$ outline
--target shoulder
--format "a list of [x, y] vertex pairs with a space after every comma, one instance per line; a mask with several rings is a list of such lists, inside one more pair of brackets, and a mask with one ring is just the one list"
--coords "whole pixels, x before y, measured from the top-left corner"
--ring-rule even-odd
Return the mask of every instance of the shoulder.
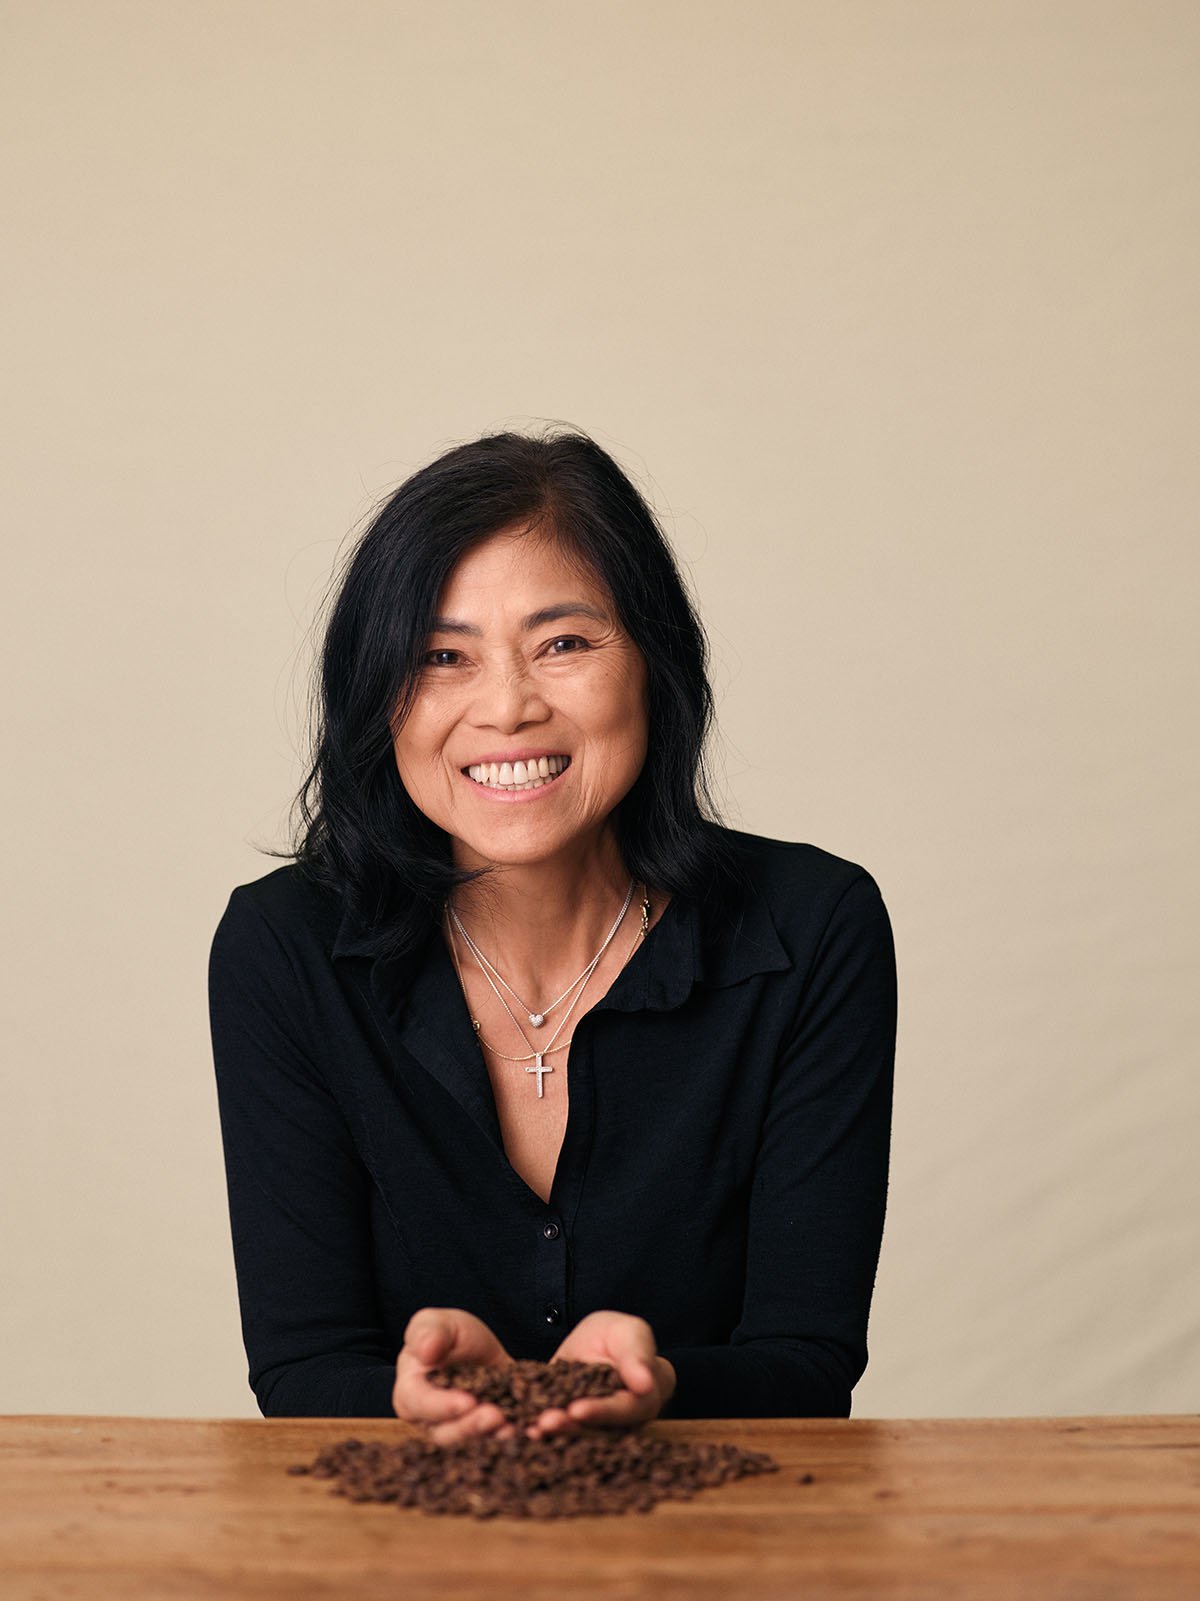
[[699, 907], [706, 945], [713, 953], [724, 952], [714, 965], [723, 969], [746, 964], [748, 951], [764, 966], [805, 970], [820, 950], [849, 943], [850, 948], [891, 950], [891, 927], [877, 883], [865, 868], [811, 844], [778, 840], [722, 828], [718, 844], [735, 887], [729, 900]]
[[778, 911], [784, 918], [800, 909], [831, 908], [852, 890], [861, 898], [879, 897], [878, 887], [867, 869], [811, 844], [772, 839], [729, 829], [720, 829], [721, 842], [747, 897], [764, 900], [774, 914]]
[[337, 937], [342, 909], [336, 896], [321, 886], [307, 870], [297, 863], [290, 863], [233, 890], [215, 936], [214, 951], [243, 957], [269, 944], [289, 950], [332, 950]]

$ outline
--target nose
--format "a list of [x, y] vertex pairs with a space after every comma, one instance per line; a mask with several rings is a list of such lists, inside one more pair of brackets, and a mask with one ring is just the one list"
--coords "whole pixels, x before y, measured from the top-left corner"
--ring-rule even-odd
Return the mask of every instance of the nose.
[[549, 707], [522, 665], [497, 664], [482, 673], [477, 684], [477, 692], [472, 711], [472, 721], [479, 727], [489, 727], [504, 733], [511, 733], [530, 723], [544, 721], [549, 715]]

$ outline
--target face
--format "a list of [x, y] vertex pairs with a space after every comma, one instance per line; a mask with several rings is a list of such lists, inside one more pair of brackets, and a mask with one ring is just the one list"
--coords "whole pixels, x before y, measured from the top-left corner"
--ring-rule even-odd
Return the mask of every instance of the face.
[[458, 866], [531, 865], [595, 847], [611, 828], [611, 815], [642, 769], [647, 747], [646, 674], [642, 656], [619, 624], [608, 590], [543, 535], [516, 530], [497, 533], [470, 551], [455, 567], [439, 598], [433, 631], [428, 638], [414, 703], [393, 738], [397, 767], [407, 792], [418, 808], [451, 837]]

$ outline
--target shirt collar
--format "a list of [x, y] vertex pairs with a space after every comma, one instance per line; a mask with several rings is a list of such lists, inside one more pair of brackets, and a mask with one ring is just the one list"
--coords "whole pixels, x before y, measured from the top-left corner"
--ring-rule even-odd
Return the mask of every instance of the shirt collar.
[[[762, 973], [787, 970], [792, 964], [764, 898], [750, 889], [721, 918], [706, 913], [699, 903], [676, 897], [596, 1008], [626, 1012], [674, 1010], [686, 1001], [695, 985], [722, 989]], [[419, 973], [428, 961], [434, 929], [431, 925], [428, 935], [399, 957], [376, 958], [372, 975], [375, 992], [397, 1020]], [[370, 933], [345, 911], [331, 952], [335, 958], [372, 957]]]
[[342, 913], [331, 953], [334, 958], [364, 956], [370, 956], [372, 943], [370, 932], [347, 907]]
[[749, 890], [721, 920], [708, 913], [695, 901], [674, 898], [645, 941], [596, 1007], [627, 1012], [672, 1010], [684, 1004], [695, 987], [724, 988], [764, 972], [785, 970], [792, 965], [764, 899]]
[[413, 989], [430, 960], [433, 925], [410, 947], [399, 955], [381, 956], [376, 953], [371, 930], [348, 907], [343, 913], [332, 949], [333, 959], [365, 959], [371, 961], [370, 986], [377, 1000], [394, 1023], [399, 1023]]

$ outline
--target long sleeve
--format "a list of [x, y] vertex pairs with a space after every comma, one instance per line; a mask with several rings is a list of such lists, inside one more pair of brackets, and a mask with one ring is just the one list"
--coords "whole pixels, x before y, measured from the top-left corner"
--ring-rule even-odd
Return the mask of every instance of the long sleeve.
[[390, 1416], [395, 1355], [385, 1338], [372, 1268], [368, 1178], [338, 1104], [322, 1076], [312, 1045], [322, 1034], [311, 994], [267, 922], [241, 891], [235, 893], [215, 936], [210, 963], [210, 1010], [237, 1277], [251, 1383], [264, 1415]]
[[890, 924], [875, 884], [863, 874], [840, 897], [822, 933], [779, 1053], [759, 1143], [749, 1207], [745, 1293], [741, 1318], [728, 1344], [664, 1350], [678, 1374], [678, 1388], [668, 1413], [676, 1416], [849, 1415], [851, 1389], [865, 1366], [867, 1320], [881, 1238], [886, 1200], [896, 1011], [895, 964]]
[[672, 901], [605, 995], [575, 1024], [570, 1057], [570, 1109], [551, 1191], [543, 1200], [509, 1164], [483, 1059], [447, 952], [435, 938], [400, 960], [378, 959], [340, 908], [293, 865], [235, 892], [215, 937], [211, 962], [211, 1016], [239, 1293], [251, 1384], [268, 1415], [390, 1415], [395, 1356], [408, 1320], [422, 1305], [458, 1306], [482, 1318], [512, 1355], [546, 1359], [586, 1312], [609, 1307], [646, 1317], [679, 1375], [673, 1415], [843, 1415], [866, 1360], [866, 1326], [885, 1206], [896, 984], [889, 924], [874, 882], [860, 869], [811, 847], [733, 836], [747, 868], [747, 892], [730, 918], [685, 900]]

